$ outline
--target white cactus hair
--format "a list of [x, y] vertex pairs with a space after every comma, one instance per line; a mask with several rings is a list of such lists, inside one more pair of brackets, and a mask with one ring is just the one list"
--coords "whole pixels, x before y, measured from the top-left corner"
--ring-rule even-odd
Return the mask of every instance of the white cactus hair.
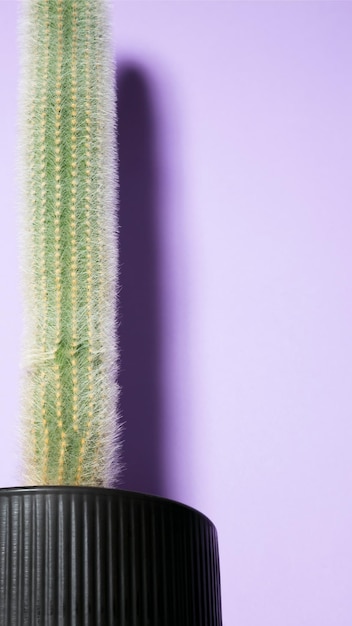
[[23, 0], [20, 21], [20, 36], [22, 71], [20, 94], [20, 158], [22, 269], [25, 321], [25, 337], [23, 348], [22, 416], [21, 417], [24, 484], [82, 484], [108, 487], [117, 485], [120, 468], [121, 427], [118, 412], [117, 366], [118, 362], [117, 326], [118, 256], [117, 240], [118, 170], [115, 89], [115, 76], [109, 21], [110, 3], [105, 0]]

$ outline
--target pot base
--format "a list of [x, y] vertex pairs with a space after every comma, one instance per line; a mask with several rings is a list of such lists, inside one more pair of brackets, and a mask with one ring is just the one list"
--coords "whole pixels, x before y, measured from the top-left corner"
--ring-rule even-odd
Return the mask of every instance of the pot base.
[[0, 626], [221, 626], [220, 577], [216, 528], [204, 515], [182, 504], [154, 496], [119, 490], [85, 487], [31, 487], [27, 488], [0, 489]]

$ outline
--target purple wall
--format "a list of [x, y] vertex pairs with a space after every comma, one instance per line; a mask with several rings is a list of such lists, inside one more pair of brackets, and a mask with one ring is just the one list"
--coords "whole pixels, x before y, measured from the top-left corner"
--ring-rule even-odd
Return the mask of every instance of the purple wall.
[[[179, 499], [204, 511], [217, 524], [221, 550], [224, 626], [350, 626], [352, 622], [352, 498], [352, 181], [352, 4], [345, 2], [133, 2], [113, 2], [113, 30], [120, 117], [122, 290], [121, 294], [122, 404], [126, 421], [126, 487], [151, 491]], [[18, 413], [18, 370], [21, 323], [17, 247], [15, 158], [18, 51], [16, 41], [17, 1], [0, 1], [1, 150], [0, 273], [0, 413], [3, 425], [0, 446], [0, 479], [2, 486], [19, 483], [15, 454]]]

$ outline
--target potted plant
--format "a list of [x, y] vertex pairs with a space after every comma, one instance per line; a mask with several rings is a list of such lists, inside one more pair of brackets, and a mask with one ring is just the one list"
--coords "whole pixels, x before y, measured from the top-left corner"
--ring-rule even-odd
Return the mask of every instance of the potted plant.
[[0, 625], [76, 626], [221, 626], [221, 611], [218, 552], [216, 529], [204, 515], [179, 503], [153, 496], [113, 489], [120, 466], [120, 426], [116, 415], [117, 397], [116, 368], [118, 353], [116, 337], [117, 248], [116, 197], [117, 166], [114, 82], [110, 52], [107, 8], [104, 0], [29, 0], [23, 2], [22, 29], [23, 84], [21, 93], [23, 220], [22, 226], [26, 317], [23, 392], [23, 474], [25, 487], [0, 490]]

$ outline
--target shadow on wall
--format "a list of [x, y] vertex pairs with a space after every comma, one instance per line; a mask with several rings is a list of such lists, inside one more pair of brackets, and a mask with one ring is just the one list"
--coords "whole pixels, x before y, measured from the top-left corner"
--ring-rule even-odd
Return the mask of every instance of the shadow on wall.
[[153, 113], [153, 97], [145, 70], [133, 64], [125, 64], [118, 67], [116, 86], [117, 94], [119, 161], [119, 214], [120, 236], [119, 260], [120, 266], [119, 327], [120, 365], [119, 384], [121, 389], [120, 402], [121, 418], [124, 424], [122, 460], [124, 467], [120, 487], [127, 489], [165, 496], [163, 482], [161, 422], [162, 418], [161, 395], [161, 333], [159, 320], [161, 308], [161, 301], [158, 250], [158, 173], [155, 136], [155, 119]]

